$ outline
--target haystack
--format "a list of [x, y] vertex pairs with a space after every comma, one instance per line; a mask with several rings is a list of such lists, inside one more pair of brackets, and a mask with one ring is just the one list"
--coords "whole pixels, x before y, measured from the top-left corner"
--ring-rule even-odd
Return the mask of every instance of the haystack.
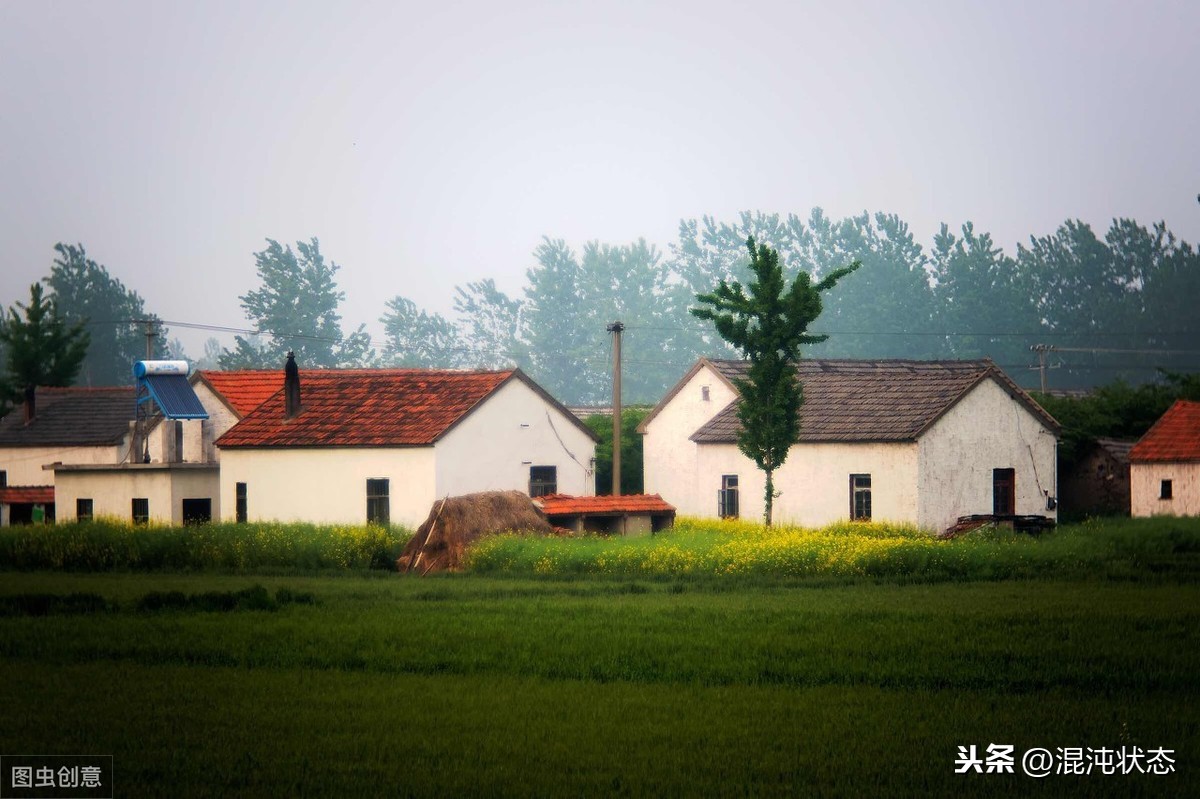
[[434, 503], [428, 517], [420, 526], [396, 562], [398, 570], [408, 573], [426, 574], [431, 571], [458, 570], [464, 550], [479, 537], [507, 532], [526, 532], [549, 535], [553, 529], [541, 511], [535, 507], [528, 496], [518, 491], [495, 491], [445, 498]]

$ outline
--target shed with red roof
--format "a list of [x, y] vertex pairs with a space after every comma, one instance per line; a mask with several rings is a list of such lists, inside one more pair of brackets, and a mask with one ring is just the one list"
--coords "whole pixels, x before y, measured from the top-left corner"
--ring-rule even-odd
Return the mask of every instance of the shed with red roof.
[[537, 497], [534, 501], [554, 526], [572, 530], [577, 533], [590, 532], [630, 535], [644, 535], [673, 527], [676, 509], [657, 495], [587, 496], [580, 497], [558, 494]]
[[1140, 517], [1159, 515], [1190, 516], [1200, 515], [1200, 402], [1178, 400], [1133, 447], [1129, 454], [1131, 475], [1131, 516]]

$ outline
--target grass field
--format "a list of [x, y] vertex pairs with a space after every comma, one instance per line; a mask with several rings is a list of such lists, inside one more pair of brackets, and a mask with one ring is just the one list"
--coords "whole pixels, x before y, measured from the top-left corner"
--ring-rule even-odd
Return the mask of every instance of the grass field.
[[[1184, 796], [1200, 791], [1200, 585], [1196, 581], [1196, 522], [1096, 527], [1095, 558], [1062, 559], [1063, 574], [1039, 566], [1022, 579], [922, 581], [910, 572], [887, 578], [835, 573], [810, 578], [758, 572], [729, 576], [698, 573], [528, 575], [522, 572], [415, 579], [367, 569], [311, 574], [124, 572], [86, 573], [0, 572], [0, 753], [112, 753], [119, 795], [750, 795], [1007, 795]], [[1102, 776], [953, 774], [959, 745], [1013, 744], [1018, 754], [1034, 747], [1172, 748], [1175, 774]], [[1159, 543], [1116, 542], [1141, 531]]]

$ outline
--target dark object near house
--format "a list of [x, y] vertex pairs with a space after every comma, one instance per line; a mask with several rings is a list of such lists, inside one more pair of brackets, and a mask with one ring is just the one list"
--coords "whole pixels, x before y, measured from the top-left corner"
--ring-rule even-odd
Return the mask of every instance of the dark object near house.
[[1057, 525], [1054, 518], [1038, 515], [977, 514], [959, 518], [956, 524], [939, 534], [936, 538], [943, 539], [955, 538], [987, 525], [993, 525], [1001, 527], [1008, 527], [1017, 532], [1032, 534], [1037, 534], [1053, 529]]
[[1136, 442], [1102, 438], [1084, 452], [1084, 456], [1068, 471], [1064, 471], [1060, 480], [1060, 492], [1063, 515], [1075, 518], [1099, 515], [1115, 515], [1128, 516], [1130, 512], [1130, 451]]
[[533, 503], [538, 505], [554, 526], [575, 532], [612, 533], [626, 535], [644, 535], [673, 527], [676, 509], [657, 495], [588, 496], [582, 497], [555, 494], [536, 498]]
[[396, 562], [398, 570], [407, 573], [427, 574], [432, 571], [459, 570], [465, 549], [479, 537], [509, 532], [523, 532], [547, 535], [553, 532], [551, 525], [527, 495], [518, 491], [496, 491], [445, 498], [434, 503], [428, 517], [421, 525]]

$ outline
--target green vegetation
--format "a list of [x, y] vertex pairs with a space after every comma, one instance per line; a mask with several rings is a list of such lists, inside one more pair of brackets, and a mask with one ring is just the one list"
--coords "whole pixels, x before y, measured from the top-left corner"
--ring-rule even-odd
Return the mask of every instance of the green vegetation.
[[[1038, 564], [1012, 573], [1037, 579], [991, 580], [971, 569], [936, 583], [911, 573], [817, 571], [803, 577], [768, 568], [718, 575], [704, 571], [589, 574], [564, 578], [474, 574], [411, 578], [372, 569], [288, 575], [108, 571], [97, 573], [6, 572], [0, 575], [0, 752], [112, 753], [121, 795], [172, 796], [253, 795], [684, 795], [1009, 796], [1037, 790], [1060, 796], [1192, 796], [1200, 787], [1200, 682], [1199, 520], [1156, 519], [1082, 525], [1021, 543], [996, 534], [932, 543], [910, 528], [850, 525], [807, 535], [852, 541], [852, 548], [900, 541], [995, 557], [1018, 551]], [[1011, 743], [1019, 754], [1035, 746], [1173, 749], [1176, 773], [1099, 776], [954, 775], [958, 746]], [[692, 549], [788, 535], [783, 528], [685, 523], [676, 533], [635, 541], [543, 539], [545, 552], [601, 551], [623, 543], [645, 552], [689, 542]]]
[[31, 570], [101, 571], [116, 570], [149, 571], [215, 570], [241, 572], [270, 570], [309, 571], [336, 569], [392, 569], [411, 532], [402, 529], [373, 526], [283, 524], [213, 524], [181, 527], [159, 526], [134, 526], [118, 521], [100, 520], [88, 523], [0, 528], [0, 569]]
[[[650, 412], [650, 407], [637, 408], [623, 408], [621, 416], [621, 490], [623, 495], [640, 494], [644, 492], [643, 454], [643, 438], [636, 428]], [[612, 490], [613, 421], [611, 415], [593, 414], [583, 421], [599, 440], [596, 446], [595, 486], [597, 495], [610, 495]]]

